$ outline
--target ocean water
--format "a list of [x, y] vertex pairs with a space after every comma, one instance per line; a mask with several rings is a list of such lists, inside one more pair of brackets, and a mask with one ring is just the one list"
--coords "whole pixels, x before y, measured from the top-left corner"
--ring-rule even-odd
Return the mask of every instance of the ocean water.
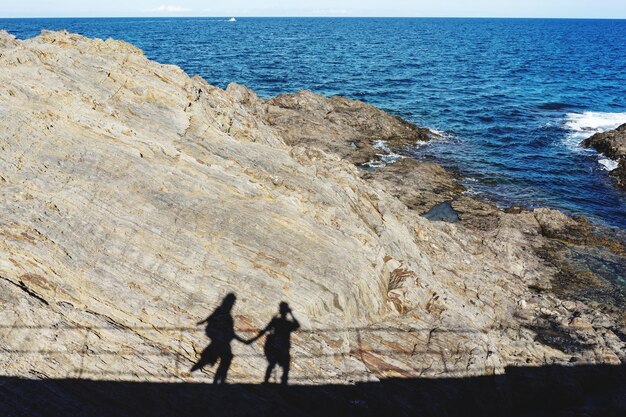
[[518, 205], [555, 207], [613, 226], [626, 228], [626, 193], [617, 189], [607, 175], [617, 164], [577, 144], [594, 132], [613, 128], [626, 121], [626, 20], [460, 19], [413, 19], [241, 18], [235, 23], [213, 18], [114, 18], [110, 19], [0, 19], [0, 27], [21, 38], [35, 37], [42, 29], [65, 29], [92, 37], [123, 39], [141, 47], [149, 58], [180, 66], [191, 75], [198, 74], [221, 88], [233, 81], [247, 85], [264, 97], [306, 89], [329, 95], [339, 94], [371, 103], [417, 124], [442, 132], [446, 139], [410, 150], [415, 159], [435, 160], [462, 173], [469, 190], [502, 206]]

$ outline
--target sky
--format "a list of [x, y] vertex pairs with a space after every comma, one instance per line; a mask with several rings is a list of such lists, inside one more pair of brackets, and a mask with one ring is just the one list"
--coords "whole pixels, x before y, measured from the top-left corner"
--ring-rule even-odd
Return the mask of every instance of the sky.
[[437, 17], [543, 17], [566, 18], [626, 18], [626, 0], [227, 0], [112, 0], [101, 1], [78, 0], [0, 0], [0, 17], [106, 17], [129, 16], [218, 16], [222, 17], [269, 16], [367, 16]]

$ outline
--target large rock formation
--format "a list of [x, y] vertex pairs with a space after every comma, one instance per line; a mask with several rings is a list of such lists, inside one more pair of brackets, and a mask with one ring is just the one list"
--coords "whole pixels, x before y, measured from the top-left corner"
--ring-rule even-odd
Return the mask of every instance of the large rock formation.
[[616, 180], [618, 184], [621, 188], [626, 189], [626, 123], [616, 129], [605, 132], [598, 133], [583, 141], [581, 145], [585, 147], [590, 147], [603, 154], [610, 159], [617, 161], [618, 167], [610, 173]]
[[[238, 84], [221, 90], [172, 66], [151, 62], [138, 49], [120, 41], [91, 39], [63, 32], [43, 32], [39, 37], [22, 41], [0, 33], [0, 367], [2, 376], [32, 379], [71, 378], [117, 381], [211, 382], [214, 368], [189, 373], [208, 341], [197, 322], [210, 314], [228, 292], [238, 296], [232, 312], [236, 331], [243, 338], [251, 337], [277, 314], [280, 301], [287, 301], [303, 327], [293, 335], [291, 384], [347, 384], [391, 378], [464, 377], [503, 374], [507, 366], [537, 366], [549, 364], [621, 364], [626, 358], [624, 301], [622, 289], [579, 259], [583, 249], [620, 267], [625, 257], [619, 238], [603, 236], [553, 209], [505, 211], [463, 195], [455, 177], [436, 165], [405, 161], [372, 174], [354, 166], [375, 159], [386, 149], [400, 148], [432, 137], [428, 132], [367, 105], [342, 98], [327, 98], [307, 92], [264, 100]], [[228, 377], [231, 382], [260, 383], [266, 366], [262, 342], [249, 345], [233, 342], [234, 358]], [[434, 205], [448, 200], [460, 214], [458, 223], [432, 222], [420, 216]], [[30, 403], [20, 385], [4, 384], [0, 401], [28, 409]], [[568, 277], [582, 275], [599, 289], [597, 294], [568, 293]]]

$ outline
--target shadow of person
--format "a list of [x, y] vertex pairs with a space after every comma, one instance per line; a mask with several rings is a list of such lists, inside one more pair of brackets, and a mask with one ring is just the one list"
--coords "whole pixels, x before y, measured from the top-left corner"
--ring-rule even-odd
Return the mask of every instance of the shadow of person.
[[232, 352], [231, 345], [232, 340], [235, 339], [241, 342], [246, 342], [236, 334], [234, 330], [234, 321], [231, 312], [236, 300], [236, 296], [232, 293], [228, 293], [223, 299], [220, 305], [215, 310], [215, 311], [204, 320], [197, 323], [199, 325], [206, 323], [205, 334], [211, 339], [211, 343], [204, 349], [198, 362], [190, 369], [190, 373], [200, 369], [207, 365], [212, 366], [219, 361], [218, 367], [216, 371], [213, 384], [222, 384], [226, 382], [227, 374], [234, 356]]
[[283, 370], [281, 380], [281, 384], [286, 385], [288, 382], [288, 377], [290, 366], [291, 333], [300, 328], [300, 324], [294, 316], [289, 306], [286, 302], [279, 303], [279, 314], [272, 319], [269, 324], [252, 339], [246, 343], [251, 343], [268, 332], [264, 347], [264, 351], [268, 364], [264, 379], [264, 383], [268, 383], [273, 370], [278, 364]]

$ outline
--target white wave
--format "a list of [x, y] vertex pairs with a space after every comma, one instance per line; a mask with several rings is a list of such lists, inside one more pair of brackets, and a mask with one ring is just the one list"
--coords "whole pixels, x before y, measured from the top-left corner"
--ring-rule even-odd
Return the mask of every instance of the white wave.
[[626, 112], [618, 113], [594, 112], [585, 112], [583, 113], [570, 113], [566, 115], [567, 121], [565, 126], [570, 130], [584, 132], [594, 132], [614, 129], [626, 122]]
[[394, 163], [401, 159], [406, 158], [405, 156], [393, 153], [387, 154], [376, 154], [380, 159], [371, 160], [363, 164], [363, 165], [368, 167], [378, 169], [376, 168], [381, 168]]
[[400, 159], [404, 159], [404, 156], [397, 154], [391, 153], [389, 154], [377, 154], [386, 165], [389, 165], [394, 163]]
[[452, 133], [446, 131], [430, 128], [429, 129], [429, 130], [433, 139], [450, 139], [453, 137]]
[[374, 149], [377, 149], [382, 150], [386, 152], [390, 152], [390, 150], [385, 141], [381, 140], [375, 140], [372, 145]]
[[567, 113], [564, 126], [569, 132], [567, 136], [566, 145], [571, 149], [575, 151], [581, 151], [579, 144], [580, 142], [596, 133], [614, 129], [618, 127], [622, 124], [626, 123], [626, 112], [617, 113], [597, 112], [586, 112], [582, 113]]
[[608, 158], [601, 158], [597, 161], [608, 171], [612, 171], [618, 168], [618, 162], [610, 159]]
[[462, 193], [463, 195], [472, 196], [479, 196], [482, 194], [477, 190], [475, 189], [470, 186], [466, 186], [466, 188]]
[[384, 161], [378, 160], [370, 160], [370, 161], [363, 163], [363, 166], [371, 168], [376, 168], [374, 169], [385, 167], [386, 165]]

